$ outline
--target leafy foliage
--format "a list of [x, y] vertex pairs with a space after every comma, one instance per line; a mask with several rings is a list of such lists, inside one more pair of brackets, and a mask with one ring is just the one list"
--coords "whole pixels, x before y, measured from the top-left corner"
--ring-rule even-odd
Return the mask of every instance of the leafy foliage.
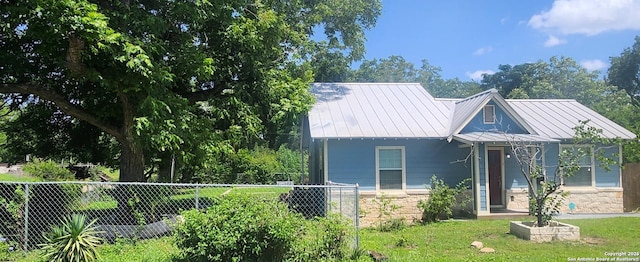
[[[8, 1], [0, 11], [0, 40], [2, 67], [0, 91], [13, 110], [39, 113], [23, 115], [22, 123], [29, 122], [27, 136], [30, 143], [23, 151], [36, 150], [33, 154], [46, 158], [68, 147], [76, 148], [69, 153], [80, 155], [85, 159], [116, 163], [111, 153], [119, 153], [120, 181], [143, 181], [149, 178], [144, 172], [165, 167], [174, 155], [181, 171], [189, 178], [208, 166], [205, 160], [209, 155], [249, 148], [266, 141], [269, 148], [278, 148], [295, 123], [311, 106], [312, 98], [307, 89], [312, 76], [307, 63], [319, 50], [313, 48], [316, 41], [310, 37], [317, 28], [324, 31], [327, 40], [322, 49], [330, 53], [343, 52], [351, 62], [364, 56], [364, 30], [374, 26], [381, 9], [380, 1], [351, 0], [345, 1], [238, 1], [232, 0], [210, 1], [158, 1], [27, 0], [18, 2]], [[83, 126], [92, 125], [90, 134], [74, 133]], [[78, 139], [78, 143], [54, 143], [72, 137]], [[44, 132], [49, 126], [60, 133]], [[47, 151], [46, 143], [54, 145], [53, 150]], [[300, 65], [303, 70], [292, 70]]]
[[609, 83], [617, 87], [621, 90], [624, 90], [633, 100], [636, 106], [640, 106], [640, 102], [637, 97], [640, 93], [640, 36], [636, 36], [633, 46], [624, 50], [618, 57], [611, 57], [611, 65], [608, 70], [608, 79]]
[[574, 129], [575, 133], [572, 145], [586, 144], [590, 147], [566, 147], [559, 153], [557, 165], [552, 175], [545, 176], [543, 169], [547, 168], [540, 164], [540, 157], [544, 153], [539, 145], [526, 141], [519, 140], [506, 134], [507, 140], [510, 145], [510, 149], [520, 167], [521, 172], [527, 181], [529, 188], [530, 212], [537, 217], [537, 226], [541, 227], [547, 225], [554, 216], [558, 215], [563, 202], [568, 194], [562, 188], [564, 181], [573, 177], [580, 168], [580, 160], [586, 157], [596, 159], [599, 167], [609, 171], [611, 165], [620, 165], [613, 155], [606, 155], [606, 149], [598, 146], [617, 146], [617, 139], [607, 139], [602, 137], [602, 130], [588, 126], [588, 120], [579, 123]]
[[472, 95], [480, 91], [479, 85], [474, 82], [464, 82], [457, 79], [443, 80], [440, 74], [442, 68], [429, 64], [428, 60], [422, 60], [422, 64], [420, 68], [416, 68], [413, 63], [406, 61], [402, 56], [391, 56], [387, 58], [367, 60], [363, 61], [358, 69], [351, 73], [352, 77], [348, 81], [361, 82], [418, 82], [435, 97], [460, 98]]
[[401, 207], [398, 205], [393, 203], [394, 198], [390, 197], [386, 194], [382, 193], [379, 200], [376, 198], [372, 199], [372, 202], [378, 206], [377, 226], [375, 227], [380, 231], [385, 232], [396, 231], [400, 230], [406, 226], [405, 218], [400, 218], [394, 217], [394, 213]]
[[331, 214], [326, 217], [317, 217], [304, 223], [304, 230], [297, 240], [294, 244], [290, 252], [288, 261], [345, 261], [351, 254], [351, 247], [354, 227], [352, 222], [339, 214]]
[[55, 162], [51, 160], [41, 160], [36, 158], [31, 162], [24, 164], [23, 171], [31, 175], [42, 179], [46, 181], [67, 181], [75, 179], [74, 175], [67, 169], [61, 166]]
[[[429, 197], [427, 200], [420, 200], [418, 206], [422, 211], [422, 223], [430, 223], [439, 221], [441, 216], [450, 217], [454, 214], [452, 208], [456, 206], [458, 202], [456, 197], [464, 193], [468, 188], [469, 179], [465, 179], [453, 188], [448, 185], [442, 179], [438, 179], [434, 174], [431, 179], [431, 185]], [[460, 207], [465, 205], [471, 200], [466, 195], [462, 202], [461, 200]]]
[[99, 255], [96, 248], [103, 242], [98, 236], [101, 232], [93, 225], [97, 220], [86, 223], [86, 216], [75, 214], [63, 222], [60, 226], [52, 228], [48, 236], [45, 237], [47, 243], [41, 245], [45, 252], [44, 257], [49, 261], [58, 261], [62, 262], [79, 261], [94, 261], [99, 259]]
[[287, 255], [297, 237], [303, 217], [289, 211], [287, 206], [282, 203], [259, 198], [244, 194], [232, 194], [219, 198], [219, 201], [204, 212], [194, 210], [183, 212], [184, 222], [180, 223], [176, 231], [176, 239], [177, 245], [182, 251], [183, 257], [188, 261], [282, 261]]
[[222, 197], [212, 206], [205, 211], [192, 210], [183, 212], [184, 221], [178, 224], [176, 231], [176, 244], [181, 251], [181, 259], [188, 261], [308, 261], [312, 260], [335, 261], [341, 261], [349, 256], [353, 237], [353, 226], [352, 222], [338, 214], [331, 214], [326, 217], [317, 217], [307, 221], [299, 214], [292, 211], [283, 203], [253, 195], [232, 193]]

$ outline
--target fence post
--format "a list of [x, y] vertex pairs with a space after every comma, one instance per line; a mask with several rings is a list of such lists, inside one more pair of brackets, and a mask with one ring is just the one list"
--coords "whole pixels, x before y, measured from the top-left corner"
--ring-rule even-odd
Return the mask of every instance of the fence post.
[[355, 197], [354, 195], [355, 201], [355, 216], [356, 234], [356, 248], [359, 248], [359, 186], [356, 182], [355, 187]]
[[199, 209], [199, 186], [200, 185], [196, 184], [195, 193], [195, 206], [198, 211]]
[[343, 201], [342, 200], [342, 196], [343, 192], [342, 191], [342, 187], [340, 187], [339, 190], [339, 196], [340, 214], [342, 215], [344, 214], [342, 208]]
[[24, 244], [23, 249], [26, 255], [28, 248], [28, 237], [29, 239], [28, 232], [28, 226], [29, 220], [28, 222], [29, 212], [29, 197], [30, 199], [29, 192], [29, 185], [27, 182], [25, 185], [25, 208], [24, 213], [25, 211], [24, 222]]

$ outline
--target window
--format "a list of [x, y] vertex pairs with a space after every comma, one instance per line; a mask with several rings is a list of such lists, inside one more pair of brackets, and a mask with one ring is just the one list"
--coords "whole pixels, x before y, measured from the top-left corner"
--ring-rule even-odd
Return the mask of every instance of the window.
[[485, 105], [483, 111], [483, 115], [484, 123], [487, 124], [494, 124], [495, 122], [495, 106], [493, 105]]
[[571, 187], [593, 187], [593, 179], [595, 171], [594, 168], [593, 150], [591, 146], [586, 145], [574, 146], [562, 146], [561, 144], [560, 148], [561, 152], [565, 150], [574, 155], [580, 157], [576, 160], [578, 161], [579, 169], [570, 177], [563, 177], [562, 181], [564, 186]]
[[404, 147], [384, 147], [376, 147], [377, 169], [377, 188], [380, 190], [402, 190], [404, 187]]

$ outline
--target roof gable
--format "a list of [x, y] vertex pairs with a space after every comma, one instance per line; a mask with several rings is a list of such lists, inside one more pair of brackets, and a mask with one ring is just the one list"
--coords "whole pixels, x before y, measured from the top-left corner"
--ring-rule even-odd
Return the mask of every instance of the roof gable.
[[491, 89], [455, 102], [450, 129], [448, 136], [448, 140], [452, 140], [453, 136], [458, 134], [471, 122], [473, 118], [480, 114], [485, 105], [492, 101], [517, 125], [528, 133], [535, 135], [537, 134], [533, 128], [501, 97], [496, 89]]

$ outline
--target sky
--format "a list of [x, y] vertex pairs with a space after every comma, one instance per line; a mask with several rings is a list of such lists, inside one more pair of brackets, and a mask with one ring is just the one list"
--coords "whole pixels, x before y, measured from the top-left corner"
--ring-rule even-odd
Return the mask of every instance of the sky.
[[441, 74], [444, 79], [458, 78], [463, 81], [480, 80], [482, 73], [494, 73], [501, 64], [515, 65], [542, 60], [548, 62], [552, 56], [563, 56], [572, 58], [589, 70], [598, 70], [604, 75], [609, 66], [609, 58], [620, 54], [633, 45], [635, 36], [640, 35], [640, 0], [533, 0], [521, 1], [499, 0], [382, 0], [383, 9], [375, 27], [365, 32], [367, 38], [365, 59], [379, 59], [398, 54], [419, 68], [425, 58], [431, 65], [441, 67]]

